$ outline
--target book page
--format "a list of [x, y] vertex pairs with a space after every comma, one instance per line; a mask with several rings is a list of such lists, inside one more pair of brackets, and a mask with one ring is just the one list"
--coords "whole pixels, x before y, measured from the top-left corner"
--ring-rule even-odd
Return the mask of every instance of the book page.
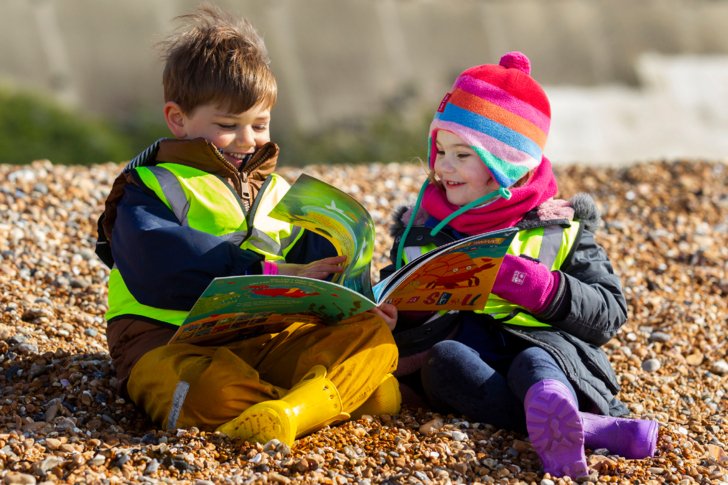
[[472, 310], [484, 305], [491, 290], [504, 256], [517, 230], [507, 229], [486, 234], [473, 236], [437, 248], [423, 256], [414, 260], [374, 287], [376, 301], [394, 304], [400, 310]]
[[347, 256], [347, 267], [342, 273], [335, 275], [333, 281], [371, 297], [370, 265], [373, 253], [375, 228], [372, 218], [363, 206], [352, 197], [339, 189], [308, 175], [302, 174], [270, 213], [271, 217], [288, 222], [321, 235], [330, 241], [336, 249], [338, 254]]
[[194, 305], [184, 322], [170, 342], [196, 342], [219, 338], [227, 335], [236, 339], [258, 333], [279, 331], [294, 322], [303, 322], [327, 324], [337, 324], [344, 320], [374, 307], [375, 303], [355, 291], [331, 282], [309, 278], [281, 275], [250, 275], [217, 278], [213, 280]]

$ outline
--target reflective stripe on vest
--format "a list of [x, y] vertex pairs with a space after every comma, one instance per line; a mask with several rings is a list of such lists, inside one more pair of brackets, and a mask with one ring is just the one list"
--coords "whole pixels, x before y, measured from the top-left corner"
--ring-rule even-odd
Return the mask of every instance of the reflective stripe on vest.
[[286, 222], [266, 216], [289, 188], [288, 183], [276, 174], [271, 175], [265, 185], [264, 196], [257, 199], [251, 210], [254, 221], [252, 230], [248, 230], [246, 216], [241, 200], [228, 183], [221, 178], [192, 167], [167, 163], [162, 163], [155, 166], [137, 168], [137, 172], [146, 186], [152, 190], [176, 215], [181, 224], [227, 239], [232, 242], [239, 240], [243, 249], [249, 249], [257, 252], [270, 260], [281, 260], [289, 248], [301, 235], [301, 229]]
[[182, 187], [176, 176], [169, 170], [165, 168], [157, 166], [151, 166], [146, 169], [153, 173], [158, 183], [164, 198], [182, 226], [188, 226], [188, 221], [187, 221], [190, 204]]
[[[580, 223], [572, 220], [571, 226], [565, 228], [559, 225], [555, 225], [518, 231], [507, 251], [509, 255], [523, 255], [537, 259], [552, 270], [558, 269], [563, 265], [573, 246], [579, 233]], [[541, 322], [522, 308], [491, 293], [483, 308], [474, 312], [487, 314], [503, 323], [512, 325], [538, 327], [550, 327], [545, 323]], [[412, 246], [405, 248], [406, 262], [433, 249], [435, 245], [430, 244], [425, 246], [418, 247]]]
[[[154, 192], [157, 196], [175, 215], [181, 224], [220, 237], [245, 249], [255, 251], [268, 260], [284, 260], [285, 255], [302, 234], [301, 228], [286, 222], [271, 218], [267, 215], [289, 189], [288, 183], [278, 175], [272, 174], [263, 186], [249, 215], [254, 219], [253, 229], [249, 231], [245, 213], [241, 200], [227, 182], [221, 178], [195, 168], [176, 164], [162, 163], [155, 166], [136, 167], [136, 171], [145, 186]], [[187, 312], [151, 307], [138, 302], [130, 292], [118, 269], [113, 267], [109, 276], [109, 309], [105, 316], [107, 320], [120, 315], [140, 315], [179, 326], [187, 316]]]

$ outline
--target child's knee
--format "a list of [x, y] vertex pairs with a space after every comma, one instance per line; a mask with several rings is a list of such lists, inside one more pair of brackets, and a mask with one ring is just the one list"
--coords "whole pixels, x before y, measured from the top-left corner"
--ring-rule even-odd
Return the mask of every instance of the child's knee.
[[261, 381], [258, 372], [227, 349], [221, 346], [214, 355], [209, 364], [202, 372], [182, 377], [186, 380], [188, 388], [183, 405], [180, 410], [180, 422], [186, 426], [194, 425], [203, 428], [215, 427], [237, 416], [246, 409], [256, 403], [281, 397], [281, 390], [269, 383]]
[[380, 339], [394, 341], [391, 332], [384, 319], [372, 313], [366, 312], [349, 318], [342, 321], [342, 326], [353, 326], [360, 327], [368, 333], [376, 334]]
[[[398, 355], [398, 350], [391, 332], [383, 319], [370, 313], [364, 313], [343, 321], [334, 329], [337, 334], [337, 339], [346, 342], [350, 354], [357, 354], [365, 350], [374, 351], [377, 355], [376, 362], [389, 362], [396, 363]], [[394, 368], [387, 369], [385, 373], [394, 372]]]
[[465, 358], [479, 358], [478, 352], [466, 345], [454, 340], [444, 340], [437, 343], [430, 349], [429, 354], [430, 358], [437, 361], [454, 362], [460, 362]]
[[228, 349], [224, 347], [196, 349], [181, 348], [176, 352], [172, 349], [160, 348], [148, 353], [133, 368], [127, 388], [133, 401], [144, 410], [151, 419], [168, 429], [182, 428], [194, 426], [204, 429], [211, 429], [235, 417], [251, 405], [264, 400], [277, 399], [281, 392], [271, 384], [261, 382], [257, 371]]

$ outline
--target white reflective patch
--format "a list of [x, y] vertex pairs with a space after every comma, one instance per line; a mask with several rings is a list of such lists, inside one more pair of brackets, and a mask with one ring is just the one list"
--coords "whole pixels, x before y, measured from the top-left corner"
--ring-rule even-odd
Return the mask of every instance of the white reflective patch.
[[179, 381], [176, 387], [173, 396], [170, 411], [167, 420], [167, 430], [172, 431], [176, 429], [176, 425], [183, 405], [190, 386], [189, 382], [183, 381]]

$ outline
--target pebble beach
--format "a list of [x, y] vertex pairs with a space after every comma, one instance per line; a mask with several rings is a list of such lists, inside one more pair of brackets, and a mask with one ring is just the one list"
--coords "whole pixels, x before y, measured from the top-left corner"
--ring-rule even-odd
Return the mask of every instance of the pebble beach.
[[[522, 483], [548, 485], [574, 482], [545, 474], [526, 436], [422, 408], [405, 407], [399, 415], [362, 418], [324, 429], [298, 440], [292, 447], [273, 441], [263, 445], [231, 440], [220, 434], [191, 428], [165, 432], [148, 421], [131, 403], [117, 396], [105, 338], [106, 284], [108, 270], [94, 253], [96, 221], [112, 182], [123, 165], [110, 163], [88, 167], [55, 165], [45, 160], [23, 166], [0, 165], [0, 477], [3, 484], [97, 483], [286, 484], [292, 483], [373, 484]], [[587, 450], [590, 483], [661, 484], [728, 484], [728, 197], [728, 163], [697, 160], [648, 161], [620, 167], [555, 166], [562, 199], [584, 191], [594, 196], [604, 220], [596, 238], [606, 248], [623, 283], [629, 307], [630, 321], [604, 347], [622, 383], [620, 396], [635, 417], [654, 419], [662, 423], [655, 457], [632, 461], [610, 454], [607, 449]], [[373, 280], [388, 261], [390, 212], [396, 207], [413, 203], [425, 173], [419, 164], [283, 167], [278, 171], [291, 182], [304, 172], [331, 183], [356, 197], [371, 212], [377, 227]]]

